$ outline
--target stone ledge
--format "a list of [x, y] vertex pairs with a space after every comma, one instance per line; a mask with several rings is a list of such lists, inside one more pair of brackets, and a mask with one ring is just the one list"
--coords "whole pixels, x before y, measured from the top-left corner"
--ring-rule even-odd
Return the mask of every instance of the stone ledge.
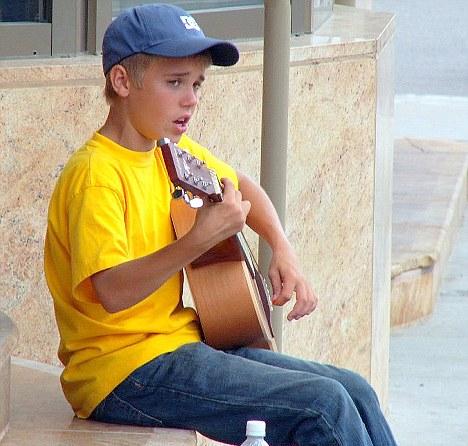
[[10, 416], [10, 359], [11, 352], [17, 342], [18, 336], [16, 327], [10, 319], [0, 311], [0, 441], [5, 436], [8, 429], [8, 425]]
[[10, 318], [0, 311], [0, 364], [4, 360], [10, 356], [12, 350], [17, 342], [18, 336], [17, 328]]
[[1, 446], [17, 446], [28, 444], [33, 437], [35, 446], [96, 446], [122, 444], [129, 446], [195, 446], [197, 441], [195, 432], [175, 429], [159, 429], [109, 424], [77, 419], [63, 396], [60, 386], [59, 377], [60, 369], [31, 361], [13, 359], [12, 364], [11, 420], [9, 429], [1, 442]]
[[459, 141], [436, 141], [406, 139], [395, 141], [393, 232], [392, 251], [392, 285], [391, 322], [392, 326], [407, 325], [426, 317], [432, 313], [439, 291], [440, 281], [462, 220], [467, 201], [468, 143]]

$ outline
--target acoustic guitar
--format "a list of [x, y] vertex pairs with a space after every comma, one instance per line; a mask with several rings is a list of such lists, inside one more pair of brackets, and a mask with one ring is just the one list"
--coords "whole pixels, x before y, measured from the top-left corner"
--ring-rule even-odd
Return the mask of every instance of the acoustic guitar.
[[[199, 317], [206, 343], [215, 348], [224, 350], [244, 346], [277, 350], [270, 319], [272, 307], [269, 290], [265, 280], [259, 271], [258, 266], [242, 233], [238, 233], [212, 248], [185, 268], [187, 279]], [[190, 230], [195, 220], [196, 208], [203, 204], [201, 197], [218, 203], [223, 199], [221, 185], [215, 172], [207, 168], [203, 161], [183, 150], [165, 137], [158, 141], [169, 177], [175, 188], [171, 205], [171, 217], [176, 235], [179, 239]]]

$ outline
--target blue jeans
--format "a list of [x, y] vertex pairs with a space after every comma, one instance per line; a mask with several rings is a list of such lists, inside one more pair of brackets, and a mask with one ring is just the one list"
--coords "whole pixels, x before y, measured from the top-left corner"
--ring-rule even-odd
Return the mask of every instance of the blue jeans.
[[266, 440], [270, 445], [331, 446], [391, 446], [396, 444], [382, 413], [375, 393], [366, 381], [358, 375], [347, 370], [298, 359], [266, 350], [242, 348], [225, 352], [216, 350], [202, 343], [192, 343], [184, 346], [173, 352], [160, 356], [139, 368], [109, 394], [92, 413], [91, 418], [99, 421], [115, 423], [193, 429], [210, 438], [229, 444], [241, 444], [245, 439], [245, 426], [248, 419], [266, 420], [267, 432]]

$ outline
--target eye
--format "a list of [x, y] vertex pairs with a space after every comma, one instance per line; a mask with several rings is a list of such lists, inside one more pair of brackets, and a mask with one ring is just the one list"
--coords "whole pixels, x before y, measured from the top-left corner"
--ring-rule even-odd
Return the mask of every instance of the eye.
[[198, 91], [200, 88], [201, 90], [202, 84], [201, 82], [196, 82], [193, 85], [193, 89], [196, 91]]
[[173, 80], [169, 80], [168, 82], [171, 86], [176, 87], [177, 87], [181, 85], [181, 81], [179, 79], [175, 79]]

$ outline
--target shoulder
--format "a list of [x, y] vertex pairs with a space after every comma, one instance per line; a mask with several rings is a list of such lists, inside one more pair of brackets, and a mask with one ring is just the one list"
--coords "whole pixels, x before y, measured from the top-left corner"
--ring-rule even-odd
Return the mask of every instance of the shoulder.
[[119, 164], [111, 157], [95, 148], [91, 140], [88, 141], [74, 153], [72, 155], [64, 167], [57, 184], [57, 188], [65, 192], [69, 199], [81, 193], [88, 188], [97, 187], [103, 187], [111, 189], [118, 194], [121, 189], [121, 174], [119, 170]]
[[233, 182], [236, 188], [238, 187], [238, 181], [237, 174], [234, 168], [214, 155], [207, 149], [184, 134], [178, 144], [182, 149], [186, 150], [198, 158], [204, 161], [209, 168], [214, 170], [217, 174], [218, 178], [222, 178], [227, 177]]
[[178, 144], [181, 148], [189, 152], [196, 157], [201, 159], [206, 160], [207, 157], [212, 156], [211, 152], [208, 149], [192, 139], [185, 134], [183, 134]]

